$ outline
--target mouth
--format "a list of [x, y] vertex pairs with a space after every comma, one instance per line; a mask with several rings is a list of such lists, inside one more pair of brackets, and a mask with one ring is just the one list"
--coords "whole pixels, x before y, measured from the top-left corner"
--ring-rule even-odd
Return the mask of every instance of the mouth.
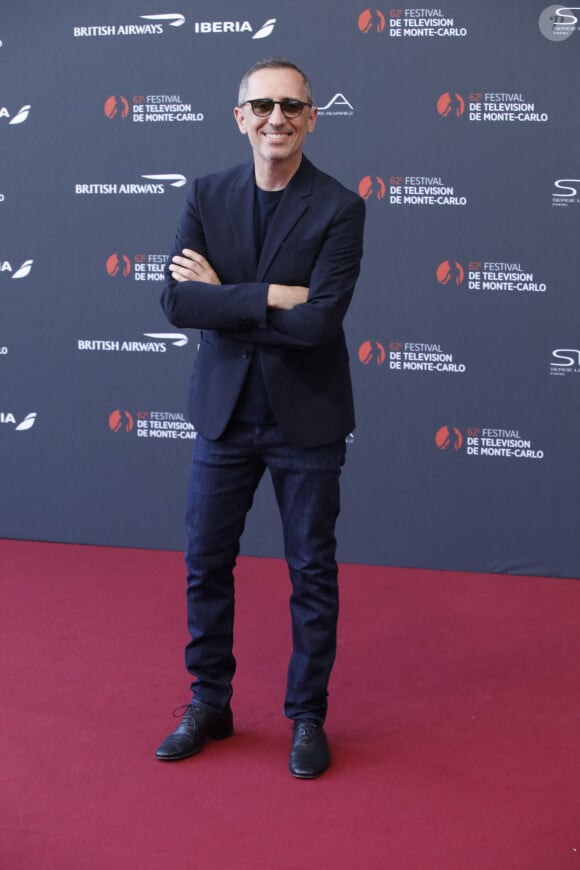
[[261, 134], [271, 141], [281, 141], [288, 137], [292, 135], [291, 133], [287, 132], [269, 132], [265, 131]]

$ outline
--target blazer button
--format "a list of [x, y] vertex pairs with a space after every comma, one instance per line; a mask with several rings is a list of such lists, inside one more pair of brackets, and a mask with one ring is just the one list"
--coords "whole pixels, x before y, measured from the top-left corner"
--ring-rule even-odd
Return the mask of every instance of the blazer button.
[[245, 350], [245, 351], [242, 352], [241, 357], [243, 359], [247, 359], [249, 356], [249, 352]]

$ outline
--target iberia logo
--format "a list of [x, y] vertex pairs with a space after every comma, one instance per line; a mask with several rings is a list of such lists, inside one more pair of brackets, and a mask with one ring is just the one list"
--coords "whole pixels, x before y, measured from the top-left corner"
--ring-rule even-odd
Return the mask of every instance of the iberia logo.
[[128, 277], [131, 273], [132, 268], [130, 259], [124, 254], [113, 253], [108, 258], [106, 262], [106, 270], [110, 277]]
[[0, 272], [10, 272], [12, 279], [21, 279], [27, 277], [30, 273], [34, 262], [32, 259], [28, 259], [23, 262], [21, 266], [14, 271], [10, 262], [0, 260]]
[[445, 260], [438, 265], [436, 272], [437, 280], [442, 285], [446, 285], [451, 282], [458, 286], [463, 283], [465, 276], [465, 271], [461, 263], [457, 261]]
[[123, 431], [130, 432], [134, 429], [134, 420], [132, 414], [125, 410], [115, 409], [109, 416], [108, 422], [110, 430], [114, 432], [119, 432]]
[[31, 105], [23, 105], [12, 117], [6, 106], [0, 106], [0, 118], [11, 118], [8, 122], [9, 125], [18, 125], [24, 123], [28, 118], [31, 109]]
[[366, 200], [376, 197], [379, 201], [383, 199], [386, 193], [386, 187], [385, 183], [381, 177], [367, 175], [359, 182], [358, 189], [359, 195]]
[[367, 34], [374, 30], [378, 33], [385, 31], [386, 22], [385, 15], [378, 9], [367, 8], [359, 15], [358, 22], [359, 29], [363, 34]]
[[461, 432], [458, 428], [451, 426], [443, 426], [436, 432], [435, 441], [439, 450], [444, 451], [450, 449], [456, 452], [460, 450], [463, 444], [463, 436]]
[[385, 362], [386, 354], [384, 346], [380, 342], [368, 340], [361, 345], [358, 352], [358, 356], [361, 363], [368, 365], [373, 362], [377, 365], [381, 365]]
[[465, 101], [462, 95], [457, 92], [445, 92], [438, 97], [437, 104], [437, 112], [442, 117], [447, 117], [452, 116], [461, 117], [465, 111]]
[[26, 415], [26, 417], [19, 423], [17, 423], [17, 419], [12, 412], [4, 412], [0, 411], [0, 424], [11, 424], [15, 427], [15, 431], [26, 431], [31, 429], [35, 424], [37, 416], [37, 412], [32, 412]]
[[129, 113], [129, 104], [127, 100], [124, 96], [117, 96], [113, 95], [106, 100], [104, 106], [104, 112], [107, 118], [112, 119], [117, 117], [126, 118]]

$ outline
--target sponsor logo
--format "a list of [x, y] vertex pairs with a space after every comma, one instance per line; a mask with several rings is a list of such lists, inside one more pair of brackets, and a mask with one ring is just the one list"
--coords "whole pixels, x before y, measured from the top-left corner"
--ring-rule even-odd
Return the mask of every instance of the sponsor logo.
[[450, 425], [446, 425], [439, 428], [435, 434], [435, 444], [440, 452], [460, 453], [465, 445], [465, 455], [471, 458], [486, 458], [518, 460], [522, 459], [543, 460], [545, 455], [543, 449], [538, 449], [531, 439], [521, 435], [519, 430], [507, 428], [468, 427], [463, 429]]
[[179, 27], [183, 25], [185, 21], [185, 17], [180, 13], [165, 13], [161, 14], [152, 14], [140, 16], [142, 18], [146, 20], [165, 22], [170, 26]]
[[10, 425], [14, 427], [15, 431], [26, 431], [32, 428], [35, 424], [37, 416], [37, 412], [32, 412], [28, 414], [22, 419], [20, 423], [17, 422], [18, 418], [14, 413], [9, 411], [7, 412], [0, 412], [0, 425]]
[[423, 206], [465, 206], [468, 201], [466, 196], [457, 195], [453, 186], [447, 183], [440, 177], [408, 176], [390, 176], [389, 183], [389, 203], [396, 206], [400, 205]]
[[465, 101], [461, 94], [454, 92], [445, 92], [438, 97], [437, 104], [437, 112], [442, 117], [447, 117], [452, 116], [461, 117], [465, 111]]
[[580, 178], [567, 178], [563, 179], [559, 179], [554, 182], [554, 189], [552, 195], [552, 205], [559, 207], [565, 207], [580, 204]]
[[436, 275], [438, 283], [442, 286], [457, 286], [472, 291], [493, 291], [501, 293], [545, 293], [548, 289], [546, 284], [537, 281], [533, 272], [526, 269], [518, 262], [469, 261], [466, 269], [460, 261], [448, 259], [443, 261], [437, 266]]
[[103, 108], [105, 116], [111, 120], [128, 118], [130, 114], [133, 122], [154, 123], [179, 123], [200, 122], [204, 120], [204, 113], [193, 111], [193, 104], [183, 101], [180, 95], [173, 94], [155, 95], [133, 95], [131, 105], [126, 97], [113, 95], [107, 98]]
[[189, 340], [187, 335], [180, 333], [144, 333], [143, 336], [149, 341], [121, 339], [103, 339], [89, 338], [76, 340], [77, 350], [84, 352], [153, 353], [162, 354], [167, 352], [168, 346], [181, 348], [187, 346]]
[[570, 374], [580, 374], [580, 348], [557, 348], [552, 351], [552, 355], [549, 373], [556, 376], [564, 376]]
[[318, 114], [324, 116], [354, 116], [354, 107], [342, 93], [337, 93], [323, 106], [318, 106]]
[[394, 371], [421, 372], [448, 374], [464, 374], [467, 370], [466, 364], [455, 361], [453, 353], [445, 350], [437, 343], [402, 341], [390, 341], [389, 346], [389, 369]]
[[[139, 16], [140, 23], [118, 25], [114, 24], [79, 26], [73, 27], [73, 37], [78, 38], [94, 38], [128, 36], [156, 36], [161, 35], [170, 27], [176, 28], [182, 26], [185, 22], [185, 16], [180, 13], [167, 13], [163, 14], [151, 14]], [[255, 30], [248, 20], [227, 20], [197, 21], [193, 22], [193, 29], [194, 33], [201, 36], [212, 35], [250, 35], [252, 39], [259, 40], [269, 37], [273, 33], [277, 19], [271, 17]]]
[[363, 365], [368, 365], [373, 363], [379, 366], [384, 364], [386, 357], [385, 347], [379, 342], [372, 340], [367, 340], [360, 345], [358, 352], [358, 358]]
[[463, 435], [457, 427], [451, 426], [443, 426], [436, 432], [435, 441], [438, 449], [442, 451], [448, 450], [459, 451], [463, 445]]
[[163, 34], [167, 27], [181, 27], [185, 22], [185, 17], [180, 13], [164, 13], [162, 14], [151, 14], [139, 16], [141, 23], [135, 24], [126, 24], [118, 25], [114, 24], [79, 26], [73, 27], [73, 37], [78, 38], [91, 38], [127, 36], [154, 36]]
[[23, 105], [12, 117], [6, 106], [0, 106], [0, 119], [10, 119], [8, 122], [9, 125], [18, 125], [23, 123], [28, 119], [31, 108], [31, 105]]
[[126, 118], [129, 113], [129, 104], [125, 97], [121, 96], [111, 96], [105, 101], [104, 108], [104, 112], [107, 118], [112, 119], [117, 117]]
[[158, 282], [163, 281], [165, 276], [165, 265], [170, 260], [167, 254], [142, 253], [134, 254], [131, 259], [126, 253], [115, 252], [108, 257], [105, 264], [106, 271], [109, 277], [126, 279], [132, 276], [134, 281]]
[[4, 356], [8, 355], [8, 347], [6, 346], [1, 346], [0, 344], [0, 356]]
[[389, 36], [396, 38], [420, 38], [463, 37], [467, 36], [467, 29], [463, 27], [458, 27], [453, 17], [448, 15], [440, 8], [391, 9], [389, 15]]
[[12, 279], [21, 279], [26, 277], [30, 274], [34, 260], [30, 259], [24, 261], [21, 266], [14, 269], [11, 263], [7, 260], [0, 260], [0, 275], [4, 273], [10, 273]]
[[125, 254], [120, 254], [114, 253], [109, 256], [106, 262], [106, 270], [109, 276], [114, 277], [128, 277], [131, 273], [132, 267], [131, 262]]
[[359, 15], [358, 22], [359, 29], [364, 35], [374, 31], [381, 34], [385, 29], [386, 25], [386, 20], [385, 16], [380, 10], [376, 9], [367, 8]]
[[550, 41], [559, 42], [566, 40], [573, 35], [574, 32], [580, 30], [580, 7], [566, 6], [559, 4], [554, 4], [545, 8], [540, 14], [538, 23], [541, 34]]
[[261, 39], [269, 37], [272, 33], [276, 24], [276, 18], [266, 20], [263, 25], [254, 33], [251, 24], [246, 20], [242, 21], [238, 20], [234, 21], [198, 21], [194, 23], [194, 29], [195, 33], [200, 35], [217, 34], [225, 35], [230, 34], [242, 34], [240, 33], [252, 34], [252, 39]]
[[113, 432], [131, 432], [134, 427], [134, 419], [132, 414], [126, 410], [116, 409], [109, 416], [108, 421], [109, 429]]
[[456, 286], [460, 286], [463, 282], [465, 277], [465, 271], [460, 263], [457, 261], [444, 260], [446, 261], [441, 262], [437, 268], [436, 274], [438, 282], [444, 286], [453, 282]]
[[445, 118], [466, 116], [470, 122], [504, 123], [548, 122], [549, 114], [537, 112], [534, 102], [530, 100], [521, 93], [499, 92], [487, 92], [473, 91], [469, 93], [467, 101], [458, 91], [448, 91], [441, 94], [437, 99], [436, 108], [439, 116]]
[[75, 195], [103, 196], [142, 195], [161, 195], [165, 194], [167, 187], [182, 188], [187, 182], [185, 175], [174, 173], [140, 175], [146, 181], [139, 183], [119, 183], [115, 182], [97, 183], [81, 183], [75, 184]]
[[388, 28], [385, 13], [378, 9], [367, 8], [359, 15], [358, 22], [359, 30], [365, 34], [375, 32], [380, 34], [387, 33], [389, 37], [409, 39], [424, 38], [454, 38], [467, 36], [468, 32], [466, 27], [458, 26], [454, 17], [448, 14], [441, 8], [398, 8], [389, 10]]
[[368, 175], [361, 180], [358, 186], [359, 195], [366, 200], [373, 198], [381, 200], [386, 196], [386, 187], [385, 183], [381, 177]]
[[139, 438], [155, 439], [163, 441], [186, 440], [195, 440], [197, 433], [194, 427], [181, 412], [140, 410], [134, 412], [123, 409], [116, 409], [108, 416], [108, 426], [111, 432], [124, 434]]

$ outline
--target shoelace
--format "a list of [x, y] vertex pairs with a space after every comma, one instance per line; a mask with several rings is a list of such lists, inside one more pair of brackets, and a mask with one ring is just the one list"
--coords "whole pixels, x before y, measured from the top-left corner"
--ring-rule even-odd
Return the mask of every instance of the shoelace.
[[301, 733], [302, 742], [306, 743], [312, 740], [315, 732], [319, 727], [319, 725], [316, 721], [305, 719], [307, 720], [297, 720], [294, 724], [294, 729], [300, 731]]
[[189, 723], [195, 715], [196, 711], [196, 707], [191, 704], [185, 704], [175, 708], [172, 712], [172, 716], [176, 718], [183, 718], [185, 723]]

